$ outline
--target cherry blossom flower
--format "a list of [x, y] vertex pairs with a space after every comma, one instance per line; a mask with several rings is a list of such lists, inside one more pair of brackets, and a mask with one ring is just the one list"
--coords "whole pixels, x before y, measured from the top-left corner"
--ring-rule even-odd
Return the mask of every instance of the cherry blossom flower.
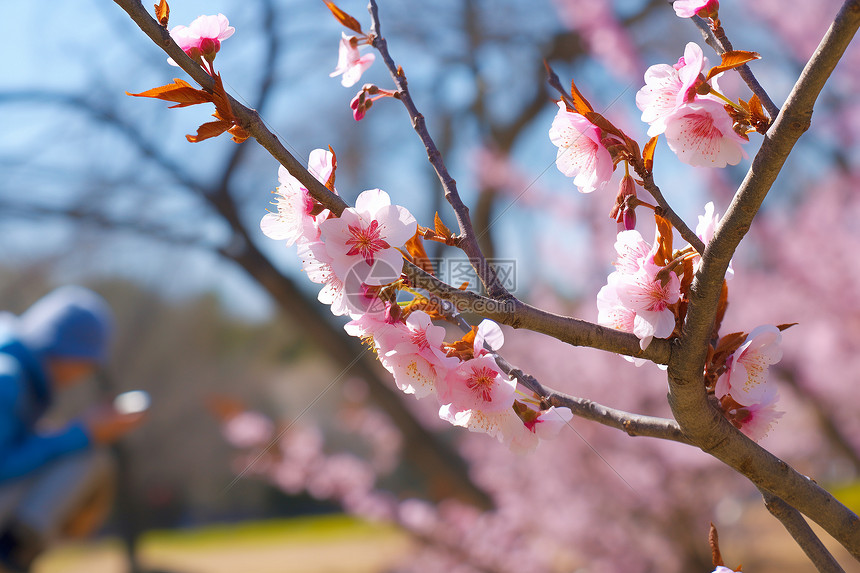
[[358, 282], [369, 285], [384, 285], [395, 281], [401, 274], [403, 263], [402, 255], [397, 249], [404, 246], [405, 242], [415, 234], [417, 227], [416, 219], [403, 207], [391, 204], [389, 195], [382, 190], [374, 189], [362, 192], [357, 199], [355, 208], [346, 208], [338, 218], [330, 218], [320, 224], [321, 234], [334, 271], [342, 282]]
[[[500, 349], [504, 343], [504, 335], [498, 324], [493, 321], [485, 318], [478, 326], [473, 343], [473, 352], [475, 357]], [[488, 351], [486, 347], [490, 347]]]
[[721, 103], [712, 100], [698, 99], [696, 101], [680, 108], [666, 119], [665, 133], [668, 145], [681, 161], [693, 166], [722, 168], [728, 164], [735, 165], [748, 156], [741, 146], [748, 141], [733, 130], [733, 122]]
[[[720, 215], [715, 212], [715, 208], [713, 202], [708, 202], [705, 206], [705, 214], [698, 216], [698, 223], [695, 230], [696, 234], [706, 246], [712, 240], [717, 226], [719, 225]], [[728, 281], [734, 277], [734, 272], [731, 260], [730, 262], [725, 277]], [[697, 267], [702, 262], [699, 256], [696, 261]]]
[[669, 306], [677, 302], [680, 296], [680, 278], [673, 272], [666, 273], [665, 279], [657, 274], [664, 268], [652, 263], [646, 263], [642, 269], [633, 275], [620, 274], [616, 289], [617, 294], [623, 306], [635, 312], [633, 332], [640, 340], [640, 348], [646, 349], [653, 337], [666, 338], [672, 334], [675, 326], [675, 316]]
[[[306, 188], [281, 165], [278, 174], [280, 185], [275, 193], [277, 194], [276, 201], [272, 204], [277, 207], [277, 213], [267, 213], [262, 219], [260, 225], [262, 232], [270, 238], [277, 240], [285, 240], [288, 247], [297, 242], [316, 241], [320, 235], [318, 224], [329, 215], [327, 210], [315, 217], [311, 215], [316, 205]], [[333, 155], [329, 150], [316, 149], [311, 152], [307, 169], [324, 185], [333, 173]]]
[[766, 436], [776, 421], [783, 416], [784, 412], [777, 411], [775, 407], [778, 398], [778, 394], [775, 388], [770, 385], [757, 403], [737, 408], [732, 408], [726, 413], [732, 424], [751, 439], [755, 441], [759, 441]]
[[607, 283], [598, 293], [598, 324], [631, 333], [640, 338], [640, 347], [645, 350], [654, 337], [666, 338], [673, 332], [675, 324], [674, 312], [668, 307], [678, 301], [680, 296], [680, 280], [674, 272], [660, 272], [664, 269], [653, 262], [656, 249], [644, 241], [637, 230], [619, 232], [615, 247], [619, 257], [616, 263], [617, 271], [609, 275]]
[[651, 124], [647, 133], [650, 138], [665, 132], [667, 118], [690, 102], [698, 97], [694, 89], [702, 71], [708, 64], [708, 60], [703, 54], [702, 49], [696, 44], [691, 42], [686, 45], [684, 54], [675, 65], [659, 64], [649, 67], [644, 76], [646, 84], [636, 93], [636, 105], [642, 112], [641, 121]]
[[348, 36], [342, 31], [342, 38], [339, 45], [339, 53], [337, 67], [330, 75], [330, 77], [335, 77], [342, 74], [341, 83], [344, 87], [350, 87], [357, 83], [364, 71], [368, 69], [375, 59], [375, 55], [371, 52], [361, 56], [359, 52], [357, 38], [353, 36]]
[[461, 362], [449, 372], [447, 377], [437, 385], [440, 403], [449, 406], [448, 414], [459, 421], [454, 424], [467, 426], [473, 411], [488, 413], [503, 411], [512, 407], [516, 383], [502, 372], [491, 355], [485, 355]]
[[[179, 24], [170, 30], [170, 35], [183, 51], [192, 58], [196, 60], [202, 56], [211, 62], [220, 49], [221, 42], [234, 34], [235, 28], [229, 25], [229, 20], [221, 13], [217, 15], [204, 15], [197, 18], [187, 27]], [[171, 65], [178, 66], [176, 62], [169, 58], [167, 62]]]
[[321, 303], [329, 305], [332, 312], [335, 316], [341, 316], [350, 313], [354, 308], [350, 304], [344, 284], [332, 267], [332, 260], [321, 241], [299, 244], [298, 255], [302, 262], [303, 269], [312, 282], [324, 285], [318, 295], [318, 299]]
[[710, 17], [716, 14], [719, 7], [719, 0], [674, 0], [673, 5], [676, 15], [682, 18], [690, 18], [696, 15], [703, 17]]
[[597, 321], [599, 325], [604, 326], [625, 332], [633, 333], [636, 314], [635, 311], [624, 306], [618, 295], [617, 288], [618, 281], [621, 275], [619, 272], [609, 274], [608, 283], [602, 287], [598, 293], [597, 298], [598, 316]]
[[564, 102], [558, 102], [559, 110], [549, 131], [550, 140], [558, 147], [556, 162], [558, 168], [564, 175], [574, 178], [574, 183], [581, 193], [589, 193], [604, 187], [612, 175], [614, 167], [610, 153], [602, 142], [600, 129], [580, 114], [567, 111]]
[[764, 325], [756, 328], [749, 334], [742, 345], [726, 361], [728, 369], [720, 378], [715, 387], [715, 394], [719, 399], [729, 394], [737, 403], [748, 406], [760, 403], [769, 392], [767, 373], [768, 366], [777, 363], [782, 358], [781, 333], [777, 327], [770, 325]]
[[406, 328], [398, 331], [399, 337], [392, 337], [387, 340], [387, 345], [393, 345], [393, 349], [379, 356], [381, 362], [394, 376], [395, 382], [400, 390], [407, 394], [414, 394], [416, 398], [422, 398], [434, 392], [437, 379], [446, 377], [450, 369], [456, 367], [459, 362], [456, 358], [447, 357], [441, 346], [445, 335], [445, 329], [434, 325], [429, 315], [422, 311], [413, 311], [406, 320]]
[[230, 417], [222, 426], [222, 431], [226, 440], [232, 445], [239, 448], [250, 448], [267, 444], [274, 434], [274, 425], [268, 417], [256, 411], [247, 410]]

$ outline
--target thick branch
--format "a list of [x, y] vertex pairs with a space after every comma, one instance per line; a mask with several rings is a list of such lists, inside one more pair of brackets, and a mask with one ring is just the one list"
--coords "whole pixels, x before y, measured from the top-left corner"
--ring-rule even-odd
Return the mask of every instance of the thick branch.
[[460, 239], [458, 245], [467, 256], [491, 298], [503, 298], [510, 295], [498, 279], [494, 269], [488, 264], [484, 255], [480, 248], [471, 220], [468, 207], [464, 204], [459, 194], [455, 181], [448, 172], [441, 155], [427, 128], [424, 117], [418, 110], [409, 92], [406, 77], [402, 69], [396, 65], [387, 48], [387, 42], [381, 34], [377, 5], [375, 0], [370, 0], [369, 9], [372, 20], [371, 36], [373, 46], [379, 52], [395, 83], [400, 99], [403, 103], [411, 119], [413, 128], [419, 136], [427, 152], [429, 161], [436, 172], [442, 185], [446, 199], [454, 211], [460, 231]]
[[704, 254], [702, 267], [693, 282], [688, 313], [678, 352], [673, 354], [669, 364], [670, 402], [674, 415], [684, 431], [700, 447], [749, 478], [756, 485], [776, 495], [811, 518], [847, 548], [855, 558], [860, 559], [860, 519], [812, 481], [796, 472], [785, 463], [740, 434], [708, 402], [702, 382], [702, 374], [725, 271], [737, 246], [748, 230], [757, 211], [796, 142], [810, 125], [813, 106], [818, 95], [860, 25], [860, 0], [847, 0], [815, 53], [807, 64], [781, 112], [765, 136], [763, 144], [716, 233]]
[[812, 530], [799, 512], [778, 497], [766, 491], [761, 491], [765, 505], [772, 515], [778, 519], [821, 573], [845, 573], [843, 569]]
[[460, 290], [447, 284], [407, 261], [404, 266], [404, 272], [412, 284], [437, 296], [444, 301], [449, 301], [458, 312], [471, 312], [515, 328], [523, 328], [548, 335], [574, 346], [585, 346], [620, 354], [641, 358], [660, 364], [667, 364], [670, 358], [671, 343], [664, 339], [654, 339], [645, 351], [641, 351], [639, 339], [634, 335], [609, 328], [578, 319], [554, 314], [534, 307], [514, 298], [501, 301], [487, 298], [472, 292]]

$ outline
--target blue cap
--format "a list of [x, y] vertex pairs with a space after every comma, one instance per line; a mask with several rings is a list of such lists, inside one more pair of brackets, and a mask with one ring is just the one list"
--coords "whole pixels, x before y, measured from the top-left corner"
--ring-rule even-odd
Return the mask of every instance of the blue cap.
[[100, 295], [86, 288], [75, 286], [66, 286], [57, 289], [40, 299], [21, 315], [18, 326], [21, 339], [31, 350], [41, 354], [43, 358], [67, 358], [87, 360], [102, 363], [107, 359], [109, 341], [113, 326], [113, 315], [107, 303]]

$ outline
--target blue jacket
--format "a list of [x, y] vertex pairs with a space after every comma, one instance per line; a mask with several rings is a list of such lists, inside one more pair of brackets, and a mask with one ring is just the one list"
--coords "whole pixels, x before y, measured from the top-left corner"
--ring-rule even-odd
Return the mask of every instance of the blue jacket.
[[51, 385], [38, 354], [24, 345], [20, 340], [9, 334], [0, 334], [0, 483], [31, 473], [62, 455], [88, 448], [90, 440], [82, 424], [77, 423], [55, 432], [43, 432], [36, 429], [36, 423], [49, 407], [52, 399]]

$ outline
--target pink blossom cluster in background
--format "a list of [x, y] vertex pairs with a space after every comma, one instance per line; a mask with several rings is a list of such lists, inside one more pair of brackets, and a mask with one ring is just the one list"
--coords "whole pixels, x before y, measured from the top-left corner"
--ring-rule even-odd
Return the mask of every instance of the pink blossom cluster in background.
[[588, 52], [602, 63], [608, 71], [625, 79], [631, 78], [641, 73], [642, 66], [639, 54], [630, 37], [617, 18], [611, 4], [607, 2], [595, 2], [588, 0], [554, 0], [562, 23], [570, 29], [578, 31], [582, 36]]

